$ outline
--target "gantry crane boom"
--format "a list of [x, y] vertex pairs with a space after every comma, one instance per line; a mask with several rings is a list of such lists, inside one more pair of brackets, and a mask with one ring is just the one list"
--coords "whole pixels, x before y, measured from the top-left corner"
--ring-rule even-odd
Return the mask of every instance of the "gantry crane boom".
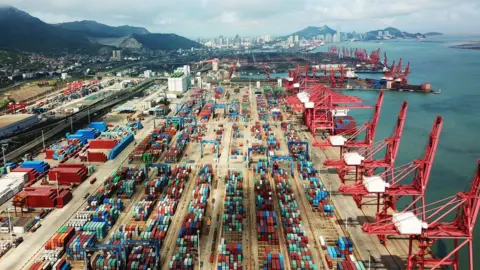
[[[406, 116], [406, 113], [408, 106], [407, 102], [404, 102], [399, 113], [393, 135], [369, 147], [362, 148], [355, 152], [345, 153], [340, 159], [334, 160], [328, 160], [324, 162], [324, 166], [329, 166], [336, 167], [339, 174], [339, 176], [343, 183], [345, 182], [347, 174], [350, 171], [355, 171], [355, 182], [357, 183], [362, 180], [362, 175], [365, 171], [370, 176], [376, 168], [384, 168], [387, 170], [393, 168], [397, 155], [401, 137], [403, 133], [403, 128]], [[383, 151], [385, 151], [384, 159], [374, 159], [374, 155]]]
[[[459, 270], [459, 252], [463, 247], [468, 246], [469, 254], [469, 267], [464, 269], [474, 270], [473, 253], [473, 234], [480, 207], [480, 160], [477, 160], [477, 166], [475, 174], [468, 191], [464, 192], [460, 192], [453, 196], [445, 198], [417, 208], [414, 201], [403, 210], [403, 211], [385, 219], [374, 223], [366, 223], [361, 227], [365, 233], [375, 235], [400, 235], [409, 236], [409, 253], [407, 259], [407, 270], [417, 269], [424, 270], [426, 265], [431, 269], [437, 269], [443, 266], [451, 266], [455, 269]], [[428, 250], [437, 240], [448, 240], [453, 240], [453, 249], [445, 256], [431, 258], [427, 258]], [[413, 245], [418, 242], [419, 244], [418, 251], [413, 253]], [[455, 215], [452, 221], [447, 221], [448, 217], [455, 212]]]
[[[348, 130], [343, 133], [331, 136], [325, 141], [321, 142], [313, 142], [312, 145], [316, 147], [340, 147], [340, 156], [343, 156], [344, 148], [355, 148], [370, 147], [374, 141], [379, 118], [384, 97], [384, 93], [380, 92], [378, 96], [373, 115], [371, 121], [367, 122], [353, 131]], [[365, 137], [363, 141], [357, 140], [360, 135], [365, 131]]]

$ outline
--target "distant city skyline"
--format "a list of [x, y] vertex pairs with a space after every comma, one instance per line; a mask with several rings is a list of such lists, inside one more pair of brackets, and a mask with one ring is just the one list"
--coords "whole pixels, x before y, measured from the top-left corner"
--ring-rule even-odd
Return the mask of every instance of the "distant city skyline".
[[335, 1], [313, 0], [275, 0], [262, 1], [246, 0], [241, 1], [217, 0], [202, 0], [198, 1], [178, 0], [165, 0], [161, 1], [147, 0], [130, 1], [124, 0], [106, 0], [102, 1], [88, 0], [71, 0], [67, 1], [49, 0], [36, 1], [26, 0], [0, 0], [0, 5], [11, 5], [27, 12], [36, 17], [49, 23], [56, 23], [83, 20], [92, 20], [113, 26], [126, 25], [145, 27], [151, 32], [180, 34], [193, 39], [199, 37], [212, 38], [220, 35], [261, 36], [267, 34], [273, 36], [287, 35], [311, 25], [315, 26], [328, 25], [334, 29], [341, 27], [342, 32], [358, 31], [363, 32], [380, 29], [391, 26], [410, 32], [423, 32], [436, 31], [448, 34], [480, 34], [480, 3], [476, 0], [464, 0], [460, 2], [452, 0], [406, 0], [399, 2], [380, 2], [372, 0], [361, 0], [353, 1], [345, 0]]

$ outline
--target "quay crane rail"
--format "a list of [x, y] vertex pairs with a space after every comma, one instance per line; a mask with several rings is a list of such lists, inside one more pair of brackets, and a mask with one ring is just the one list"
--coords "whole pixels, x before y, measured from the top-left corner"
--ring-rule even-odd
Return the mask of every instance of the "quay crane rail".
[[[355, 182], [357, 183], [361, 181], [364, 172], [371, 176], [376, 168], [385, 168], [385, 171], [391, 171], [395, 163], [403, 130], [408, 104], [407, 102], [404, 102], [399, 113], [395, 127], [392, 136], [374, 144], [370, 147], [366, 148], [362, 148], [355, 152], [345, 153], [339, 160], [328, 160], [324, 162], [325, 166], [337, 167], [337, 170], [342, 183], [345, 183], [346, 178], [349, 168], [355, 167]], [[378, 160], [374, 158], [375, 154], [380, 153], [385, 150], [385, 155], [383, 159]]]
[[[400, 213], [395, 214], [390, 218], [372, 223], [366, 223], [361, 227], [365, 233], [373, 235], [385, 235], [389, 236], [398, 235], [409, 235], [409, 253], [407, 259], [407, 270], [419, 269], [422, 270], [427, 266], [431, 269], [438, 269], [442, 266], [452, 266], [454, 270], [459, 270], [459, 251], [466, 246], [468, 247], [469, 260], [469, 267], [464, 269], [474, 270], [473, 253], [473, 234], [480, 206], [480, 158], [477, 162], [477, 166], [475, 174], [468, 191], [458, 192], [456, 195], [448, 197], [421, 207], [417, 208], [414, 201], [409, 205]], [[440, 240], [453, 240], [454, 248], [445, 256], [437, 258], [425, 258], [427, 251], [433, 244]], [[413, 245], [416, 240], [419, 240], [419, 250], [414, 254], [413, 249]], [[447, 220], [448, 215], [456, 213], [452, 221]]]

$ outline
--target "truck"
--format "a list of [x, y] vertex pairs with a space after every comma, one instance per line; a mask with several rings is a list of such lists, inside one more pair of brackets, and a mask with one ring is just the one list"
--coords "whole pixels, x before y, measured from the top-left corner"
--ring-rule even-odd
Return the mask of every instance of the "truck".
[[15, 239], [13, 245], [14, 243], [15, 248], [16, 247], [22, 243], [23, 241], [23, 237], [19, 237]]

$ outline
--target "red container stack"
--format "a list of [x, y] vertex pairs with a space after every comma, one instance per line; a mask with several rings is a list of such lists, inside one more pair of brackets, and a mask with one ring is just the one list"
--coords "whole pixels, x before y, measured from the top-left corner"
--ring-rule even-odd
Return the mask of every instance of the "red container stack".
[[54, 168], [49, 170], [49, 179], [54, 181], [58, 181], [59, 185], [69, 185], [72, 183], [82, 183], [86, 179], [88, 175], [88, 171], [85, 165], [81, 164], [59, 164], [59, 167]]
[[[23, 191], [16, 195], [14, 199], [15, 206], [18, 202], [18, 206], [23, 205], [24, 207], [39, 208], [54, 208], [56, 204], [57, 200], [57, 189], [50, 187], [26, 187]], [[70, 191], [65, 189], [59, 189], [58, 191], [59, 195], [63, 194], [63, 198], [68, 202], [68, 198], [72, 196]]]
[[92, 149], [112, 149], [119, 143], [117, 140], [109, 139], [94, 139], [89, 142], [89, 148]]
[[87, 154], [87, 158], [88, 162], [98, 162], [103, 163], [107, 161], [108, 159], [106, 155], [103, 151], [88, 151]]
[[56, 199], [56, 208], [63, 208], [70, 200], [71, 202], [72, 197], [72, 193], [71, 192], [67, 190], [62, 190], [64, 191], [59, 192], [59, 194]]

